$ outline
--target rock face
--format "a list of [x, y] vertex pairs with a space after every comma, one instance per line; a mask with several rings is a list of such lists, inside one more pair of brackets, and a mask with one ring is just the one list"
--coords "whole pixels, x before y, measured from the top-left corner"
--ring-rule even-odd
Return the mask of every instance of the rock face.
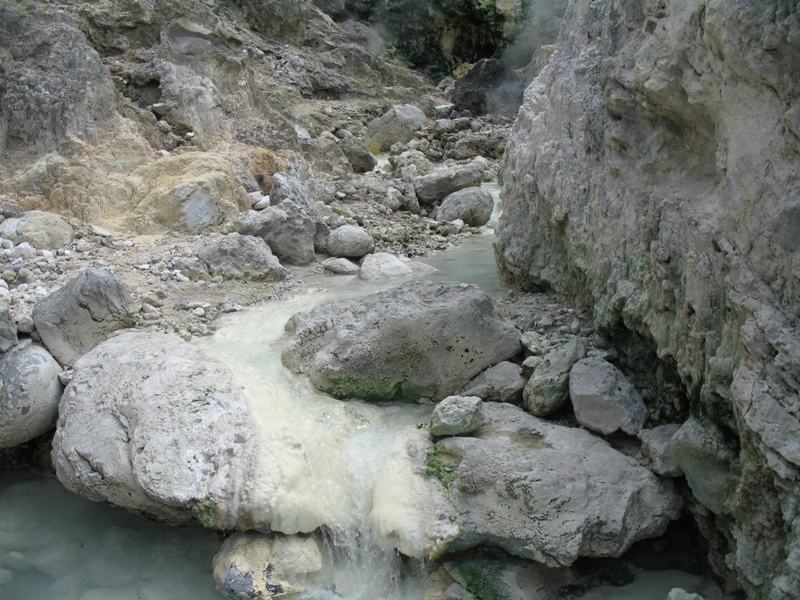
[[610, 435], [619, 430], [632, 435], [638, 434], [647, 418], [647, 409], [640, 395], [617, 368], [603, 359], [590, 357], [578, 361], [571, 369], [569, 375], [569, 393], [577, 421], [586, 428], [604, 435]]
[[416, 401], [420, 396], [442, 399], [461, 387], [485, 368], [515, 355], [521, 348], [517, 330], [497, 313], [490, 298], [474, 285], [413, 281], [396, 288], [359, 299], [326, 302], [306, 312], [294, 315], [286, 325], [293, 335], [283, 350], [282, 362], [295, 372], [308, 374], [316, 387], [337, 397], [350, 397], [373, 401]]
[[403, 143], [411, 140], [416, 132], [422, 127], [426, 119], [425, 114], [419, 109], [412, 105], [405, 104], [393, 107], [383, 115], [370, 122], [367, 128], [365, 140], [369, 150], [377, 154], [386, 151], [395, 143], [399, 142]]
[[95, 501], [105, 501], [167, 522], [184, 523], [194, 519], [207, 526], [228, 529], [239, 527], [238, 461], [243, 460], [255, 425], [249, 420], [247, 403], [227, 367], [206, 357], [199, 349], [173, 336], [130, 332], [108, 340], [75, 362], [73, 379], [65, 390], [61, 404], [52, 457], [58, 478], [71, 490]]
[[31, 440], [45, 433], [55, 425], [62, 388], [58, 375], [62, 370], [53, 357], [41, 346], [28, 341], [16, 346], [8, 352], [0, 356], [0, 380], [2, 384], [0, 391], [0, 448], [9, 448]]
[[480, 59], [465, 76], [456, 80], [452, 101], [457, 110], [469, 110], [474, 114], [497, 113], [516, 113], [523, 101], [524, 85], [515, 72], [502, 61], [493, 59]]
[[[643, 2], [616, 3], [581, 0], [570, 4], [555, 54], [527, 91], [506, 151], [504, 209], [498, 232], [497, 257], [507, 280], [529, 289], [549, 287], [594, 309], [595, 322], [628, 357], [629, 366], [649, 375], [648, 385], [657, 401], [685, 420], [689, 416], [719, 428], [737, 447], [743, 470], [730, 472], [739, 481], [733, 497], [725, 506], [726, 520], [714, 523], [728, 543], [729, 564], [749, 596], [789, 599], [800, 584], [795, 558], [800, 551], [800, 530], [786, 511], [800, 500], [800, 428], [796, 400], [800, 387], [798, 317], [798, 200], [800, 173], [800, 31], [796, 5], [758, 0], [666, 2], [663, 9]], [[721, 555], [713, 561], [724, 572]]]
[[33, 310], [33, 317], [36, 328], [44, 344], [59, 362], [66, 365], [72, 365], [76, 359], [104, 340], [114, 331], [134, 325], [137, 308], [128, 292], [117, 277], [104, 270], [90, 269], [83, 272], [60, 289], [36, 303]]
[[443, 221], [453, 221], [460, 219], [467, 225], [475, 227], [482, 226], [489, 222], [494, 205], [493, 197], [489, 192], [479, 187], [470, 187], [449, 194], [443, 199], [437, 214], [437, 219]]
[[483, 543], [497, 545], [511, 553], [553, 567], [570, 565], [580, 556], [618, 556], [637, 540], [660, 535], [671, 519], [678, 516], [682, 502], [669, 481], [663, 482], [633, 460], [616, 451], [599, 438], [581, 429], [558, 426], [536, 418], [511, 405], [484, 403], [486, 425], [472, 437], [447, 438], [437, 443], [435, 452], [442, 461], [455, 465], [457, 476], [452, 485], [451, 500], [459, 515], [456, 522], [460, 532], [447, 550], [461, 550]]

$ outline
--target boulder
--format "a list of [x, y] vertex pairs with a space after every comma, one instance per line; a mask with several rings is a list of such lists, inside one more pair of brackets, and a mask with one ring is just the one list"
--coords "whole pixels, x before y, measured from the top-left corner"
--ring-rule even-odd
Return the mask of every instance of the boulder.
[[477, 396], [486, 401], [515, 403], [521, 401], [523, 390], [527, 382], [519, 365], [508, 361], [503, 361], [485, 370], [466, 385], [460, 393], [465, 396]]
[[336, 274], [351, 275], [355, 275], [360, 271], [360, 267], [351, 261], [345, 258], [331, 258], [320, 262], [325, 270]]
[[711, 511], [718, 514], [726, 512], [726, 506], [730, 497], [735, 491], [738, 483], [740, 470], [736, 450], [721, 434], [716, 428], [703, 426], [700, 422], [689, 418], [671, 438], [670, 449], [673, 458], [681, 468], [692, 491], [697, 500]]
[[45, 433], [55, 425], [58, 414], [58, 407], [62, 391], [62, 387], [58, 377], [61, 369], [55, 359], [41, 346], [26, 340], [0, 356], [0, 437], [0, 448], [10, 448], [31, 440]]
[[569, 393], [577, 421], [584, 427], [604, 435], [610, 435], [619, 430], [632, 435], [639, 433], [647, 417], [647, 409], [640, 395], [619, 370], [608, 362], [601, 358], [590, 357], [578, 361], [571, 370], [569, 376]]
[[59, 480], [69, 489], [91, 500], [108, 502], [161, 521], [186, 524], [193, 519], [209, 527], [228, 529], [250, 525], [251, 518], [239, 523], [241, 498], [239, 466], [243, 461], [255, 427], [246, 400], [228, 368], [176, 336], [128, 331], [104, 342], [76, 361], [72, 378], [63, 395], [51, 457]]
[[432, 205], [452, 193], [465, 188], [479, 186], [482, 178], [482, 169], [478, 164], [472, 163], [461, 166], [442, 166], [430, 173], [415, 180], [414, 185], [417, 197], [420, 203], [424, 205]]
[[[458, 536], [447, 546], [447, 551], [460, 551], [483, 544], [498, 546], [510, 553], [552, 567], [569, 566], [579, 557], [621, 556], [635, 541], [663, 534], [670, 520], [679, 516], [682, 503], [670, 480], [662, 481], [632, 459], [615, 450], [603, 440], [585, 430], [551, 424], [508, 404], [484, 403], [485, 424], [474, 437], [450, 437], [437, 442], [433, 455], [443, 464], [450, 464], [455, 476], [450, 478], [451, 500], [457, 515]], [[445, 469], [433, 474], [443, 478], [449, 473]]]
[[236, 533], [226, 539], [213, 561], [213, 571], [218, 591], [228, 598], [235, 600], [242, 598], [282, 598], [305, 592], [314, 575], [323, 570], [322, 555], [318, 544], [312, 537], [269, 535], [255, 533]]
[[333, 230], [327, 238], [326, 245], [329, 254], [334, 257], [360, 258], [368, 254], [374, 250], [374, 242], [372, 236], [364, 229], [360, 227], [352, 225], [344, 225]]
[[366, 281], [376, 281], [412, 275], [414, 271], [410, 265], [393, 255], [381, 252], [367, 255], [362, 261], [360, 267], [359, 277]]
[[570, 371], [577, 362], [586, 356], [586, 340], [578, 338], [570, 341], [563, 345], [549, 351], [536, 366], [530, 379], [523, 390], [523, 402], [526, 409], [533, 414], [541, 417], [549, 415], [563, 407], [569, 396], [569, 383]]
[[18, 341], [17, 331], [17, 327], [9, 311], [4, 307], [0, 307], [0, 352], [6, 352], [16, 345]]
[[513, 325], [498, 313], [491, 299], [475, 285], [412, 281], [398, 287], [361, 298], [326, 302], [308, 311], [294, 315], [285, 326], [293, 334], [283, 350], [282, 362], [294, 372], [308, 374], [316, 387], [339, 398], [350, 397], [373, 401], [414, 401], [421, 397], [441, 399], [451, 394], [487, 367], [514, 356], [520, 351], [519, 336]]
[[449, 396], [437, 404], [431, 417], [430, 426], [430, 434], [436, 436], [450, 436], [468, 434], [474, 432], [484, 424], [484, 415], [482, 409], [482, 399], [476, 396]]
[[107, 338], [113, 331], [134, 326], [138, 308], [120, 280], [110, 272], [91, 268], [81, 273], [58, 290], [37, 302], [32, 313], [36, 329], [46, 347], [61, 364], [72, 365], [76, 359]]
[[395, 176], [400, 177], [406, 167], [412, 166], [415, 167], [415, 173], [420, 176], [431, 172], [435, 168], [432, 162], [426, 158], [425, 154], [418, 150], [407, 150], [397, 155], [390, 155], [389, 162], [392, 167]]
[[459, 219], [469, 226], [477, 227], [482, 226], [489, 222], [494, 206], [494, 199], [489, 192], [479, 187], [469, 187], [446, 195], [438, 209], [437, 219], [441, 221], [454, 221]]
[[10, 240], [16, 244], [25, 242], [37, 249], [55, 250], [64, 247], [72, 240], [73, 234], [71, 226], [60, 216], [54, 213], [39, 211], [30, 211], [22, 214], [18, 217], [7, 219], [0, 224], [0, 237]]
[[642, 443], [642, 453], [652, 460], [651, 468], [656, 475], [667, 477], [680, 477], [683, 473], [681, 467], [672, 456], [671, 441], [675, 434], [681, 427], [677, 424], [664, 424], [651, 429], [640, 431], [639, 436]]
[[365, 140], [370, 151], [375, 154], [379, 154], [388, 150], [394, 144], [398, 142], [404, 143], [410, 141], [418, 130], [425, 124], [426, 116], [420, 109], [408, 104], [394, 106], [381, 116], [371, 121], [368, 125]]
[[243, 235], [251, 235], [263, 239], [280, 261], [296, 265], [307, 265], [315, 259], [315, 250], [322, 245], [329, 232], [318, 209], [308, 186], [299, 180], [284, 173], [274, 173], [272, 180], [272, 187], [270, 193], [271, 206], [257, 212], [250, 210], [241, 215], [235, 222], [237, 232]]
[[288, 272], [286, 268], [280, 265], [279, 261], [272, 253], [267, 243], [262, 239], [251, 236], [244, 236], [234, 232], [216, 239], [198, 253], [198, 258], [206, 267], [212, 276], [220, 275], [225, 279], [242, 279], [256, 281], [275, 281], [284, 279]]
[[339, 147], [351, 165], [355, 173], [371, 172], [377, 164], [375, 157], [370, 151], [363, 139], [353, 137], [342, 140], [339, 144]]
[[467, 74], [456, 80], [451, 100], [457, 110], [468, 110], [474, 114], [496, 113], [515, 114], [522, 104], [525, 86], [514, 71], [502, 61], [494, 59], [480, 59], [470, 70]]

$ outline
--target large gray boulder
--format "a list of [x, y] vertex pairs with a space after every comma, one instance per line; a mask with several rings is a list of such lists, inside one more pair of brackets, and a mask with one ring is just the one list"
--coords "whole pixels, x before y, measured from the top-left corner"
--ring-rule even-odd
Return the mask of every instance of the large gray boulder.
[[359, 138], [350, 138], [342, 140], [339, 144], [339, 147], [351, 165], [355, 173], [363, 173], [372, 171], [377, 164], [375, 157], [370, 151], [363, 139]]
[[243, 279], [255, 281], [273, 281], [285, 279], [288, 272], [279, 262], [263, 239], [252, 236], [244, 236], [234, 232], [214, 240], [198, 253], [197, 257], [206, 267], [211, 276], [219, 275], [226, 279]]
[[62, 248], [72, 240], [73, 234], [71, 226], [60, 216], [54, 213], [39, 211], [31, 211], [22, 214], [18, 217], [7, 219], [0, 224], [0, 237], [10, 240], [16, 244], [26, 242], [35, 248], [52, 250]]
[[634, 436], [641, 431], [648, 414], [647, 409], [639, 393], [616, 367], [601, 358], [590, 357], [578, 361], [572, 368], [569, 374], [569, 394], [577, 421], [586, 428], [604, 435], [610, 435], [619, 430]]
[[461, 387], [485, 368], [512, 357], [520, 351], [519, 334], [510, 322], [499, 315], [491, 299], [475, 285], [411, 281], [399, 287], [357, 299], [329, 301], [291, 318], [285, 327], [293, 334], [282, 352], [283, 363], [295, 372], [308, 374], [318, 388], [340, 398], [352, 397], [372, 401], [414, 401], [421, 397], [442, 399]]
[[477, 187], [469, 187], [446, 195], [438, 209], [437, 219], [441, 221], [453, 221], [461, 218], [468, 226], [478, 227], [484, 225], [489, 222], [494, 205], [494, 200], [491, 194], [483, 188]]
[[447, 195], [465, 188], [479, 186], [482, 178], [482, 170], [479, 164], [472, 163], [461, 166], [441, 166], [430, 173], [420, 177], [414, 182], [415, 192], [421, 205], [431, 205], [442, 199]]
[[374, 242], [370, 233], [364, 229], [360, 227], [352, 225], [344, 225], [333, 230], [328, 237], [326, 242], [327, 250], [332, 257], [360, 258], [368, 254], [374, 250]]
[[274, 173], [269, 197], [272, 205], [261, 211], [250, 210], [242, 214], [235, 222], [237, 233], [259, 237], [267, 243], [274, 254], [283, 262], [295, 265], [306, 265], [315, 259], [315, 249], [321, 248], [329, 232], [315, 203], [312, 192], [304, 182], [284, 173]]
[[377, 154], [387, 151], [393, 144], [400, 142], [404, 143], [410, 141], [418, 130], [423, 126], [426, 120], [425, 114], [419, 109], [411, 105], [405, 104], [395, 106], [381, 116], [371, 121], [368, 125], [365, 140], [370, 151]]
[[31, 440], [45, 433], [55, 425], [62, 388], [58, 375], [62, 370], [53, 357], [41, 346], [31, 343], [29, 340], [21, 343], [0, 357], [0, 448], [9, 448]]
[[[663, 482], [635, 461], [615, 450], [603, 440], [584, 430], [550, 424], [508, 404], [484, 403], [486, 423], [478, 432], [479, 437], [451, 437], [436, 443], [434, 454], [440, 462], [454, 467], [456, 475], [451, 485], [451, 501], [458, 515], [455, 522], [459, 530], [457, 537], [448, 545], [447, 551], [460, 551], [483, 544], [499, 546], [509, 553], [553, 567], [570, 565], [580, 556], [620, 556], [636, 541], [662, 534], [670, 521], [679, 515], [682, 502], [669, 480]], [[446, 477], [449, 471], [443, 470], [435, 475]]]
[[576, 362], [584, 358], [586, 354], [586, 340], [578, 338], [569, 341], [565, 344], [557, 347], [548, 352], [534, 370], [523, 391], [523, 399], [524, 407], [535, 416], [543, 417], [555, 412], [564, 406], [569, 396], [569, 381], [570, 371]]
[[61, 364], [72, 365], [76, 359], [107, 338], [112, 332], [133, 326], [138, 309], [132, 298], [120, 280], [110, 272], [96, 269], [87, 269], [54, 293], [38, 301], [31, 312], [37, 331], [48, 350]]
[[209, 358], [199, 349], [173, 336], [151, 333], [127, 332], [105, 341], [75, 363], [73, 377], [66, 389], [61, 402], [52, 458], [58, 478], [67, 488], [91, 500], [107, 502], [166, 522], [187, 523], [193, 519], [207, 526], [228, 529], [240, 527], [240, 468], [255, 428], [246, 400], [227, 366]]
[[383, 252], [376, 253], [367, 255], [362, 261], [360, 266], [359, 277], [366, 281], [380, 281], [393, 278], [406, 277], [414, 273], [414, 269], [406, 262], [391, 254]]

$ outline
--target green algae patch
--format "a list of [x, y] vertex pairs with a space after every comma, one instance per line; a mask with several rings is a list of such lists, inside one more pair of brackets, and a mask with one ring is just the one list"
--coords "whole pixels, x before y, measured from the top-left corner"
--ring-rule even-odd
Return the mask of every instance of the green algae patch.
[[451, 492], [453, 484], [458, 476], [458, 466], [460, 462], [460, 458], [452, 454], [447, 453], [436, 448], [428, 453], [425, 459], [426, 475], [438, 479], [442, 486], [448, 493]]

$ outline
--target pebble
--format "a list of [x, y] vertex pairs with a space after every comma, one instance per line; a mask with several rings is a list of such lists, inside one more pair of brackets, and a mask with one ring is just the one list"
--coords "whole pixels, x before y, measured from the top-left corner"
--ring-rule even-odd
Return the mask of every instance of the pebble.
[[191, 310], [192, 314], [198, 317], [205, 317], [206, 315], [206, 311], [202, 308], [198, 307]]

